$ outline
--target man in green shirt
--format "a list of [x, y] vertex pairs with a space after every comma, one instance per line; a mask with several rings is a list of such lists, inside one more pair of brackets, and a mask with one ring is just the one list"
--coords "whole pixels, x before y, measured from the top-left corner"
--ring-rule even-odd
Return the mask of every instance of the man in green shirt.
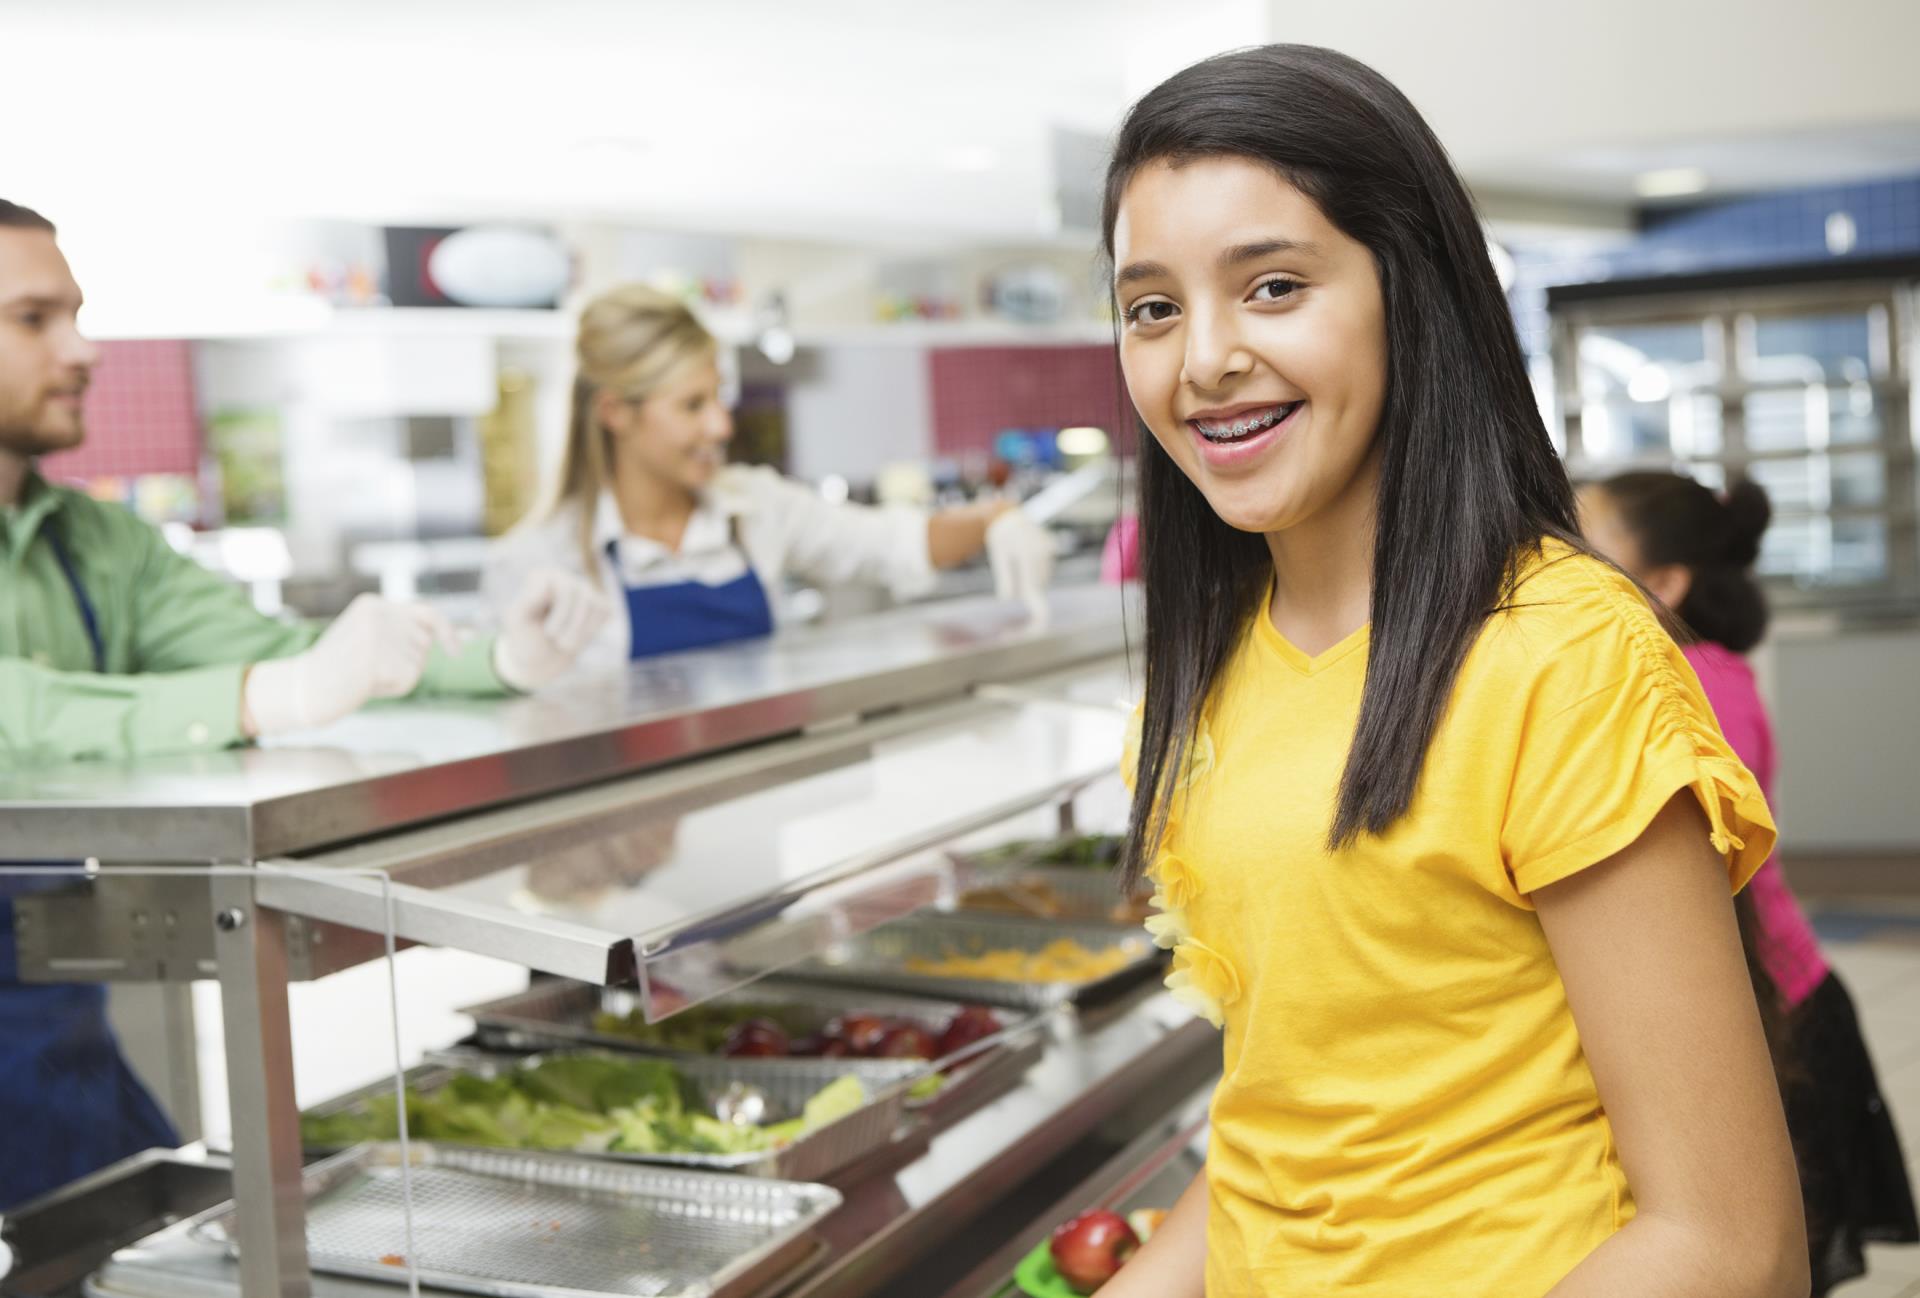
[[[554, 571], [535, 574], [506, 613], [499, 634], [459, 643], [440, 614], [363, 595], [325, 629], [280, 622], [259, 614], [237, 588], [173, 551], [160, 534], [125, 510], [47, 482], [36, 470], [37, 456], [78, 446], [84, 437], [83, 398], [98, 351], [77, 329], [81, 295], [47, 221], [28, 209], [0, 200], [0, 765], [209, 749], [328, 723], [372, 700], [414, 693], [493, 695], [536, 688], [563, 673], [611, 609], [584, 580]], [[168, 1122], [127, 1067], [106, 1024], [101, 986], [18, 981], [11, 898], [37, 885], [0, 874], [0, 1211], [147, 1147], [178, 1143]]]
[[98, 351], [76, 328], [81, 295], [47, 221], [27, 209], [0, 200], [0, 763], [208, 749], [337, 720], [370, 700], [410, 694], [495, 695], [538, 687], [562, 672], [611, 609], [589, 584], [557, 571], [538, 574], [507, 615], [500, 635], [460, 642], [437, 612], [362, 595], [327, 629], [269, 619], [255, 611], [241, 591], [173, 550], [158, 532], [123, 509], [46, 482], [35, 469], [36, 456], [75, 447], [83, 440], [82, 401]]

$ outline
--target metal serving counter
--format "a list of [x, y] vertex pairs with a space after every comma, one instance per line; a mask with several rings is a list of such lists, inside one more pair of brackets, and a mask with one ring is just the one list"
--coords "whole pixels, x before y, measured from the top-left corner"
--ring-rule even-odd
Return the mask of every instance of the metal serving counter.
[[597, 677], [512, 702], [401, 704], [375, 708], [336, 726], [259, 747], [125, 763], [73, 763], [34, 770], [0, 770], [0, 838], [10, 859], [252, 860], [294, 854], [631, 774], [800, 730], [956, 697], [984, 683], [1016, 679], [1120, 653], [1125, 648], [1120, 594], [1112, 587], [1056, 589], [1048, 629], [1036, 633], [1010, 605], [982, 599], [906, 608], [868, 618], [637, 663], [626, 674]]
[[[991, 601], [957, 601], [634, 666], [633, 672], [502, 705], [390, 706], [292, 744], [122, 766], [77, 764], [0, 776], [0, 849], [10, 861], [93, 859], [100, 865], [17, 905], [22, 974], [52, 979], [219, 979], [223, 996], [240, 1251], [232, 1280], [250, 1297], [287, 1298], [336, 1288], [308, 1274], [286, 985], [376, 957], [393, 941], [458, 948], [593, 982], [632, 986], [650, 1018], [759, 977], [954, 892], [955, 874], [942, 849], [974, 832], [1049, 806], [1069, 825], [1076, 793], [1113, 774], [1130, 690], [1120, 596], [1108, 588], [1057, 590], [1047, 630]], [[1118, 1148], [1095, 1129], [1129, 1112], [1158, 1120], [1218, 1064], [1211, 1034], [1157, 995], [1093, 1022], [1065, 1021], [1049, 1054], [1020, 1087], [849, 1192], [831, 1264], [804, 1287], [809, 1298], [870, 1293], [967, 1219], [1008, 1210], [1012, 1185], [1031, 1176], [1085, 1176], [1087, 1151]], [[983, 1227], [982, 1248], [998, 1247], [1011, 1227]]]

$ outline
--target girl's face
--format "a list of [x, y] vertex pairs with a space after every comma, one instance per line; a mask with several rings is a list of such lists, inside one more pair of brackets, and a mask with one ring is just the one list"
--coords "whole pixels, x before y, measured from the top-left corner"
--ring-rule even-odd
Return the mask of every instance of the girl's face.
[[1578, 518], [1581, 531], [1588, 543], [1602, 556], [1636, 579], [1644, 580], [1646, 567], [1638, 540], [1602, 486], [1586, 485], [1577, 491]]
[[1589, 484], [1577, 491], [1578, 519], [1582, 534], [1595, 551], [1635, 579], [1670, 608], [1678, 609], [1690, 590], [1692, 578], [1690, 569], [1681, 564], [1655, 564], [1649, 561], [1639, 538], [1604, 487]]
[[1122, 194], [1114, 235], [1116, 303], [1123, 316], [1121, 361], [1131, 398], [1157, 441], [1231, 527], [1269, 534], [1293, 528], [1330, 508], [1357, 503], [1370, 510], [1379, 471], [1372, 452], [1387, 380], [1386, 309], [1370, 251], [1335, 227], [1313, 202], [1266, 166], [1242, 158], [1224, 157], [1142, 167]]
[[725, 462], [725, 449], [733, 434], [732, 417], [721, 397], [722, 377], [713, 356], [698, 356], [681, 365], [648, 397], [635, 401], [610, 392], [600, 399], [600, 422], [612, 437], [612, 456], [618, 474], [637, 470], [696, 495], [705, 488]]

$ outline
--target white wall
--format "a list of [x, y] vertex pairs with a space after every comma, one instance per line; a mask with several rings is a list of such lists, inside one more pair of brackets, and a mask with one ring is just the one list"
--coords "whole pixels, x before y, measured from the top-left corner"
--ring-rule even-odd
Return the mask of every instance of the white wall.
[[807, 353], [806, 378], [788, 388], [790, 473], [811, 482], [835, 473], [856, 481], [870, 481], [883, 466], [902, 461], [926, 461], [933, 453], [932, 413], [926, 350], [922, 348], [897, 345], [839, 346]]
[[1771, 642], [1771, 691], [1779, 759], [1777, 797], [1782, 849], [1789, 854], [1920, 851], [1920, 631], [1906, 630], [1799, 637], [1778, 636]]
[[[1544, 162], [1555, 155], [1588, 148], [1639, 151], [1663, 142], [1711, 137], [1784, 135], [1841, 126], [1920, 122], [1920, 79], [1912, 74], [1912, 53], [1920, 44], [1920, 5], [1907, 0], [1681, 0], [1564, 0], [1471, 0], [1445, 5], [1422, 0], [1373, 0], [1353, 5], [1272, 0], [1269, 39], [1329, 45], [1372, 64], [1402, 88], [1428, 118], [1468, 177], [1476, 182], [1541, 180], [1536, 165], [1507, 175], [1511, 164]], [[1621, 171], [1657, 164], [1628, 159]]]

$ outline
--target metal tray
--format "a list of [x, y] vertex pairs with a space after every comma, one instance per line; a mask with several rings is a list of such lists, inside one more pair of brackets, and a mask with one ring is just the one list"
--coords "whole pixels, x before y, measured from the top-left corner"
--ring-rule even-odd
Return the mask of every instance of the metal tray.
[[[903, 1120], [906, 1088], [922, 1069], [917, 1061], [829, 1059], [819, 1060], [711, 1059], [684, 1057], [673, 1059], [674, 1067], [712, 1098], [737, 1081], [758, 1087], [784, 1116], [798, 1113], [807, 1099], [836, 1078], [854, 1073], [866, 1084], [870, 1101], [860, 1109], [777, 1150], [731, 1154], [580, 1153], [574, 1156], [618, 1164], [657, 1164], [799, 1181], [817, 1181], [894, 1140]], [[494, 1076], [507, 1069], [533, 1065], [541, 1055], [502, 1055], [479, 1050], [438, 1051], [404, 1075], [407, 1086], [422, 1094], [433, 1093], [462, 1071]], [[391, 1079], [383, 1080], [306, 1110], [310, 1114], [329, 1115], [341, 1113], [376, 1095], [392, 1093]]]
[[[795, 967], [794, 973], [807, 979], [889, 988], [930, 996], [1035, 1010], [1051, 1010], [1067, 1002], [1082, 1006], [1111, 996], [1158, 970], [1163, 954], [1141, 929], [1110, 924], [952, 913], [915, 916], [899, 920], [836, 946], [817, 958]], [[1132, 958], [1116, 972], [1081, 982], [1033, 983], [920, 974], [905, 970], [904, 961], [915, 956], [939, 958], [955, 953], [976, 953], [1005, 948], [1036, 952], [1064, 937], [1091, 949], [1122, 947]]]
[[991, 847], [948, 853], [951, 859], [983, 877], [1003, 876], [1009, 872], [1033, 869], [1057, 869], [1103, 877], [1110, 877], [1111, 867], [1063, 864], [1046, 860], [1047, 853], [1061, 843], [1080, 839], [1080, 834], [1027, 840], [1024, 850], [995, 859], [991, 854], [999, 848]]
[[[955, 907], [958, 913], [1003, 916], [1014, 918], [1102, 923], [1138, 930], [1140, 922], [1114, 916], [1114, 908], [1127, 898], [1117, 889], [1115, 875], [1104, 869], [1073, 867], [980, 868], [969, 865], [963, 879], [965, 884]], [[1011, 886], [1023, 883], [1042, 883], [1062, 904], [1062, 912], [1056, 916], [977, 907], [968, 904], [967, 894], [973, 890]], [[1152, 888], [1143, 880], [1133, 895], [1142, 901], [1151, 894]]]
[[[553, 981], [536, 985], [525, 992], [461, 1010], [475, 1020], [480, 1044], [490, 1049], [533, 1050], [582, 1045], [683, 1059], [719, 1058], [596, 1030], [592, 1019], [598, 1011], [626, 1014], [638, 1003], [635, 993], [569, 981]], [[771, 978], [705, 1002], [719, 1007], [734, 1004], [768, 1005], [814, 1012], [810, 1028], [817, 1031], [836, 1015], [856, 1010], [930, 1024], [948, 1020], [965, 1006], [953, 1001], [871, 992]], [[995, 1005], [1003, 1022], [1002, 1031], [961, 1053], [921, 1064], [921, 1073], [950, 1069], [945, 1085], [933, 1096], [905, 1101], [909, 1109], [944, 1108], [958, 1095], [991, 1085], [1010, 1086], [1024, 1070], [996, 1067], [1009, 1050], [1029, 1067], [1040, 1052], [1021, 1048], [1043, 1027], [1044, 1013]]]
[[[746, 1295], [806, 1260], [813, 1249], [806, 1233], [842, 1203], [840, 1193], [825, 1186], [603, 1164], [566, 1154], [468, 1150], [414, 1143], [410, 1155], [413, 1258], [423, 1284], [502, 1298], [595, 1298], [605, 1295], [684, 1296]], [[314, 1270], [407, 1284], [406, 1251], [401, 1151], [397, 1143], [359, 1145], [307, 1170], [303, 1177], [309, 1257]], [[195, 1219], [193, 1237], [237, 1255], [232, 1203]]]

